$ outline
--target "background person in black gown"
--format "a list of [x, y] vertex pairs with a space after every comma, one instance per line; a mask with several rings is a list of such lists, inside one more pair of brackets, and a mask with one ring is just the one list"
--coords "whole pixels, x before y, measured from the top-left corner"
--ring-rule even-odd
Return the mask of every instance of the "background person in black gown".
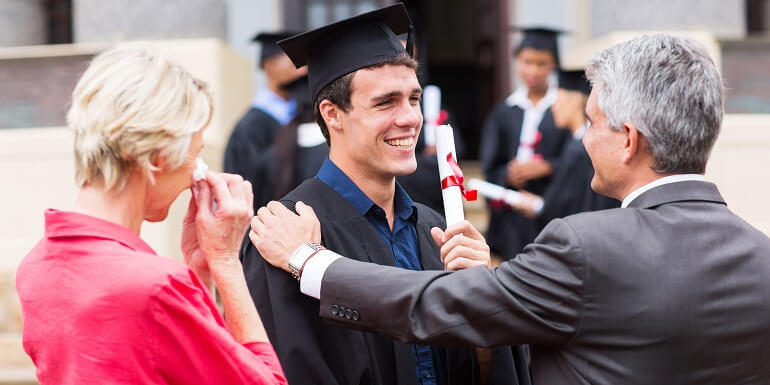
[[565, 217], [577, 213], [619, 207], [620, 201], [598, 194], [591, 189], [591, 180], [594, 175], [594, 168], [582, 143], [582, 139], [588, 124], [585, 118], [585, 108], [590, 88], [583, 71], [571, 71], [560, 74], [560, 87], [556, 101], [551, 108], [555, 123], [560, 129], [567, 130], [571, 135], [562, 153], [559, 169], [555, 171], [547, 188], [542, 196], [537, 195], [521, 190], [524, 200], [513, 208], [528, 217], [536, 219], [543, 228], [552, 219]]
[[[565, 143], [569, 138], [569, 134], [556, 128], [550, 108], [556, 99], [556, 72], [558, 68], [557, 31], [543, 29], [527, 29], [521, 42], [514, 52], [516, 60], [516, 71], [523, 84], [517, 90], [495, 107], [486, 120], [481, 143], [480, 158], [486, 180], [492, 183], [515, 189], [525, 189], [537, 194], [543, 194], [553, 171], [558, 169], [559, 158]], [[506, 206], [492, 202], [487, 238], [491, 251], [505, 258], [511, 258], [535, 238], [539, 230], [537, 223]]]
[[306, 68], [297, 69], [276, 42], [294, 34], [286, 32], [260, 33], [252, 40], [261, 44], [260, 56], [258, 62], [266, 77], [266, 85], [259, 90], [249, 110], [239, 121], [231, 134], [225, 149], [224, 162], [224, 172], [240, 175], [252, 184], [255, 210], [269, 201], [272, 197], [272, 188], [270, 187], [268, 170], [272, 162], [272, 154], [266, 151], [274, 142], [276, 134], [282, 126], [290, 123], [297, 113], [297, 102], [293, 99], [289, 86], [295, 81], [306, 74]]

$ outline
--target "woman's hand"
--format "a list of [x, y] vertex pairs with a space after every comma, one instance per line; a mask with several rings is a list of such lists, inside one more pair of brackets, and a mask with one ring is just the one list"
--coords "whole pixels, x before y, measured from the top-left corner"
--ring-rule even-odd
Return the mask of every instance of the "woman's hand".
[[[222, 267], [226, 267], [238, 262], [238, 255], [244, 235], [254, 212], [253, 205], [254, 198], [250, 183], [237, 175], [229, 174], [220, 174], [208, 171], [205, 180], [197, 182], [194, 187], [198, 190], [194, 197], [195, 202], [191, 202], [185, 221], [182, 246], [186, 261], [192, 266], [202, 267], [204, 262], [209, 270]], [[193, 235], [191, 221], [193, 217], [195, 230]]]
[[527, 183], [532, 180], [550, 176], [553, 170], [549, 161], [537, 158], [523, 163], [513, 160], [508, 163], [507, 172], [508, 181], [510, 185], [518, 189], [524, 188]]
[[[192, 268], [203, 282], [205, 286], [211, 290], [213, 282], [209, 268], [204, 255], [198, 243], [196, 225], [197, 205], [195, 196], [198, 192], [193, 192], [191, 196], [187, 211], [183, 221], [183, 225], [181, 243], [181, 248], [185, 263]], [[194, 185], [191, 189], [198, 189]]]

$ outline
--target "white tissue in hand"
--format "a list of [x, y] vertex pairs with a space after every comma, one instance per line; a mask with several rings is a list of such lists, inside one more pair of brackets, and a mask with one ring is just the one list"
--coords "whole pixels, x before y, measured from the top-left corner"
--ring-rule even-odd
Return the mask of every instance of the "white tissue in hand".
[[203, 180], [206, 178], [205, 174], [208, 169], [208, 167], [202, 159], [203, 158], [197, 157], [195, 160], [196, 166], [195, 170], [193, 172], [193, 180], [196, 182]]

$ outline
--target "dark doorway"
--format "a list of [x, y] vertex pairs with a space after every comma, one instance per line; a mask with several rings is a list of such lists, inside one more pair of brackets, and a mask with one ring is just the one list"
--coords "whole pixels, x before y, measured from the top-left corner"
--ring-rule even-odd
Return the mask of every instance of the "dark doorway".
[[462, 133], [466, 159], [478, 159], [478, 148], [484, 119], [495, 103], [509, 93], [507, 18], [506, 2], [497, 0], [403, 0], [413, 19], [418, 37], [417, 45], [420, 62], [424, 69], [421, 81], [439, 86], [442, 91], [442, 107], [449, 112], [450, 120]]

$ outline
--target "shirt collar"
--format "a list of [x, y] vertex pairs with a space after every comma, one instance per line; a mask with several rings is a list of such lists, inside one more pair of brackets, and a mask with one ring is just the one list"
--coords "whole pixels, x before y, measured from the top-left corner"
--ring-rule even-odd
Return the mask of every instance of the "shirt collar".
[[294, 118], [296, 111], [296, 101], [293, 99], [286, 101], [268, 88], [262, 88], [257, 94], [252, 104], [253, 108], [258, 108], [270, 115], [277, 121], [283, 125], [287, 124]]
[[656, 187], [671, 183], [687, 181], [703, 181], [705, 177], [701, 174], [676, 174], [660, 178], [637, 189], [632, 192], [623, 199], [621, 206], [622, 209], [628, 207], [631, 202], [645, 192]]
[[156, 254], [153, 249], [142, 240], [136, 233], [129, 229], [113, 222], [76, 212], [49, 209], [45, 211], [45, 236], [48, 238], [65, 238], [88, 237], [114, 240], [133, 250], [154, 254]]
[[[316, 178], [325, 183], [349, 202], [363, 216], [372, 209], [373, 206], [377, 207], [373, 201], [361, 191], [355, 183], [327, 157], [324, 161], [316, 176]], [[396, 182], [394, 201], [394, 214], [403, 219], [407, 219], [413, 216], [416, 212], [414, 203], [404, 189]]]

